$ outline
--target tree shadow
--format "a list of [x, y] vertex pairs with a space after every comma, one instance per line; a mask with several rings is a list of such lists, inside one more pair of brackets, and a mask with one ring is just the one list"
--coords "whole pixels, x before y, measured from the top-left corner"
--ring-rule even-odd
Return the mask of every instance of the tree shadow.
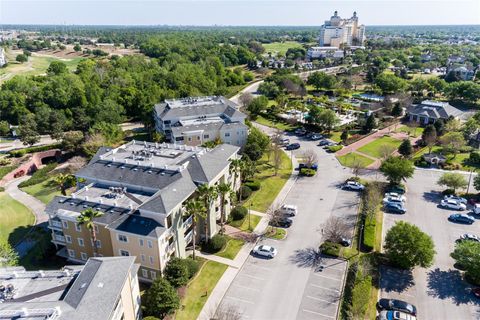
[[428, 192], [424, 192], [423, 195], [424, 200], [428, 201], [429, 202], [437, 203], [442, 199], [441, 194], [441, 193], [434, 191], [430, 191]]
[[312, 247], [307, 248], [295, 250], [294, 255], [290, 256], [289, 261], [299, 267], [304, 268], [316, 268], [320, 266], [323, 257], [322, 256], [320, 250]]
[[461, 272], [453, 269], [444, 270], [436, 269], [429, 271], [427, 277], [427, 294], [436, 298], [444, 300], [445, 299], [451, 299], [456, 305], [472, 303], [479, 305], [480, 301], [474, 297], [467, 283], [463, 281]]
[[395, 292], [400, 293], [406, 290], [411, 287], [415, 284], [412, 272], [411, 270], [407, 270], [399, 269], [383, 265], [381, 268], [381, 274], [380, 287], [382, 291], [389, 292]]

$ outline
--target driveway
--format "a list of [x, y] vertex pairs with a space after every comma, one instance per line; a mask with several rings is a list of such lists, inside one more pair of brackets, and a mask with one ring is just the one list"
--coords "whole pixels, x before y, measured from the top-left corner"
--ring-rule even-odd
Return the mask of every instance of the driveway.
[[259, 243], [275, 246], [279, 255], [270, 260], [252, 256], [248, 258], [223, 298], [220, 308], [226, 309], [232, 306], [242, 314], [242, 319], [335, 319], [345, 274], [346, 264], [343, 260], [321, 257], [318, 252], [318, 247], [321, 241], [321, 226], [332, 215], [342, 216], [354, 227], [359, 199], [357, 193], [340, 190], [338, 185], [351, 175], [350, 171], [340, 166], [332, 154], [328, 154], [314, 142], [300, 140], [296, 137], [289, 136], [293, 143], [299, 141], [302, 147], [292, 153], [299, 155], [305, 150], [310, 149], [315, 150], [319, 158], [319, 170], [315, 177], [298, 179], [286, 197], [285, 203], [297, 205], [299, 213], [294, 219], [294, 223], [288, 230], [288, 234], [285, 240], [264, 239]]
[[403, 215], [385, 214], [383, 230], [384, 235], [398, 220], [404, 220], [416, 225], [433, 238], [437, 252], [433, 266], [427, 269], [416, 268], [413, 272], [403, 271], [385, 267], [381, 271], [381, 297], [398, 298], [412, 303], [417, 306], [419, 319], [480, 319], [480, 299], [475, 298], [469, 291], [470, 286], [462, 280], [460, 271], [453, 267], [454, 261], [450, 255], [454, 248], [455, 240], [462, 234], [468, 232], [480, 235], [480, 219], [472, 225], [457, 224], [448, 221], [446, 217], [455, 212], [436, 207], [441, 198], [439, 191], [443, 190], [436, 183], [443, 172], [427, 170], [416, 170], [413, 178], [407, 182], [407, 214]]

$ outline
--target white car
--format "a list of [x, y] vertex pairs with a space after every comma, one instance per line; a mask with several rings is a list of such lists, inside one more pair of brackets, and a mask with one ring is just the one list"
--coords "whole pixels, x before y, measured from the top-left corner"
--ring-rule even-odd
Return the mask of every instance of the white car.
[[388, 193], [385, 193], [385, 198], [388, 198], [389, 197], [401, 199], [401, 201], [405, 202], [406, 201], [406, 197], [405, 196], [398, 193], [392, 192]]
[[448, 209], [463, 211], [466, 210], [466, 205], [453, 200], [442, 200], [440, 204], [440, 206]]
[[280, 211], [283, 214], [292, 217], [292, 216], [296, 216], [297, 212], [297, 207], [298, 206], [289, 204], [285, 204], [281, 206]]
[[253, 253], [258, 255], [270, 258], [274, 258], [276, 256], [277, 252], [278, 251], [274, 248], [270, 246], [264, 245], [258, 245], [253, 249]]
[[384, 204], [402, 204], [403, 206], [404, 202], [404, 199], [403, 201], [402, 197], [400, 197], [388, 196], [384, 198], [383, 201]]
[[465, 198], [453, 195], [446, 195], [444, 198], [444, 200], [453, 200], [460, 203], [467, 204], [468, 201]]
[[342, 187], [342, 189], [355, 190], [364, 190], [365, 186], [355, 181], [347, 181]]
[[389, 310], [391, 311], [381, 311], [378, 317], [376, 318], [379, 320], [416, 320], [416, 317], [412, 315], [399, 311]]

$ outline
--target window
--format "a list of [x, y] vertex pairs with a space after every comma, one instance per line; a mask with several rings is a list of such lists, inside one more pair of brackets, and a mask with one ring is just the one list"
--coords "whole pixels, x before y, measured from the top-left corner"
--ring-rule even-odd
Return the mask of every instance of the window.
[[86, 259], [87, 261], [88, 257], [86, 253], [82, 252], [81, 253], [81, 259], [85, 261]]
[[230, 137], [230, 133], [228, 132], [226, 132], [225, 135], [225, 137]]
[[204, 137], [204, 139], [209, 139], [209, 134], [205, 134]]
[[149, 256], [149, 260], [151, 265], [155, 264], [154, 263], [154, 260], [152, 256]]
[[155, 271], [150, 271], [151, 279], [153, 280], [157, 278], [157, 275]]
[[[100, 240], [96, 240], [96, 244], [97, 248], [101, 248], [101, 241]], [[93, 248], [93, 240], [91, 240], [91, 244]]]
[[153, 244], [151, 240], [147, 240], [148, 249], [149, 248], [153, 248]]
[[118, 240], [121, 242], [126, 242], [127, 244], [128, 240], [127, 236], [119, 234], [118, 235]]
[[81, 232], [82, 231], [81, 226], [82, 225], [76, 224], [75, 225], [75, 229], [77, 232]]
[[201, 137], [199, 136], [197, 136], [197, 140], [200, 141], [201, 139]]
[[141, 261], [144, 262], [145, 262], [146, 258], [144, 254], [141, 254]]
[[75, 251], [71, 249], [68, 249], [68, 254], [70, 258], [75, 258]]
[[142, 269], [142, 275], [144, 278], [148, 278], [148, 270]]
[[190, 137], [188, 137], [188, 141], [192, 141], [192, 138]]
[[121, 256], [130, 256], [129, 252], [125, 250], [119, 250]]
[[144, 245], [144, 240], [143, 239], [139, 239], [139, 244], [142, 248]]
[[68, 243], [72, 243], [72, 237], [68, 235], [65, 235], [66, 242]]
[[84, 247], [84, 240], [81, 238], [79, 238], [77, 239], [79, 246]]
[[68, 222], [63, 220], [62, 221], [62, 225], [64, 229], [68, 229]]

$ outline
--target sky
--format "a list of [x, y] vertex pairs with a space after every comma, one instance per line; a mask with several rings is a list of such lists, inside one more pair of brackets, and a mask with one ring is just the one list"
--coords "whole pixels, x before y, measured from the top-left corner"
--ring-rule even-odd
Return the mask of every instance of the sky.
[[199, 25], [203, 26], [222, 25], [260, 25], [315, 26], [320, 25], [337, 10], [341, 17], [350, 17], [355, 10], [358, 14], [360, 22], [366, 25], [434, 25], [480, 24], [480, 0], [380, 0], [372, 1], [350, 0], [310, 0], [306, 1], [278, 0], [133, 0], [59, 0], [55, 1], [33, 0], [0, 0], [0, 24], [56, 24], [79, 25]]

